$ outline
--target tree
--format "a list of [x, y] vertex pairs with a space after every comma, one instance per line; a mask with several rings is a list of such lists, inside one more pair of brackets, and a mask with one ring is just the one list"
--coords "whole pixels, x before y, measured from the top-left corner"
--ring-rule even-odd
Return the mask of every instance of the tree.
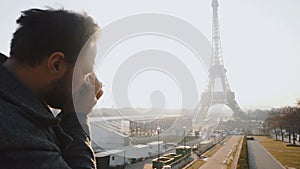
[[278, 139], [278, 132], [277, 134], [278, 120], [276, 118], [278, 117], [276, 116], [272, 116], [274, 117], [270, 117], [265, 120], [267, 121], [265, 121], [268, 127], [268, 129], [272, 131], [273, 130], [274, 130], [275, 138], [277, 141]]
[[[284, 135], [283, 131], [284, 127], [286, 124], [284, 118], [284, 114], [285, 112], [283, 108], [279, 108], [275, 109], [274, 108], [270, 111], [268, 121], [266, 122], [270, 123], [271, 129], [272, 127], [275, 133], [275, 139], [278, 140], [278, 136], [280, 133], [281, 139], [281, 141], [284, 141]], [[279, 134], [278, 132], [278, 128], [280, 132]]]
[[299, 129], [300, 131], [299, 118], [300, 120], [299, 108], [297, 107], [286, 107], [284, 108], [285, 114], [284, 120], [286, 124], [286, 128], [290, 129], [289, 130], [289, 143], [292, 135], [293, 137], [293, 144], [297, 144], [295, 143], [296, 139], [296, 132], [300, 132]]
[[[281, 140], [284, 141], [284, 135], [283, 131], [284, 129], [287, 133], [288, 131], [289, 143], [295, 144], [296, 138], [296, 133], [298, 133], [299, 134], [299, 138], [298, 139], [300, 143], [300, 99], [297, 101], [297, 105], [296, 107], [292, 107], [288, 106], [280, 108], [274, 108], [270, 110], [268, 114], [268, 118], [265, 121], [267, 128], [270, 131], [274, 130], [275, 135], [275, 139], [278, 140], [278, 136], [281, 135]], [[277, 133], [279, 129], [280, 133]], [[290, 139], [293, 138], [293, 140]]]

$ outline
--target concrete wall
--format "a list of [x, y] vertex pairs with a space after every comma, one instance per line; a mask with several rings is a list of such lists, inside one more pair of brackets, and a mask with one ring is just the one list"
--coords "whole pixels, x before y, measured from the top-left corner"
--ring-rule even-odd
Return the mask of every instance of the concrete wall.
[[117, 149], [121, 149], [129, 145], [129, 138], [126, 136], [120, 134], [111, 129], [107, 126], [98, 123], [94, 123], [94, 122], [90, 124], [91, 128], [91, 137], [94, 144], [93, 143], [93, 147], [94, 149], [98, 149], [97, 146], [99, 146], [103, 149], [106, 150]]

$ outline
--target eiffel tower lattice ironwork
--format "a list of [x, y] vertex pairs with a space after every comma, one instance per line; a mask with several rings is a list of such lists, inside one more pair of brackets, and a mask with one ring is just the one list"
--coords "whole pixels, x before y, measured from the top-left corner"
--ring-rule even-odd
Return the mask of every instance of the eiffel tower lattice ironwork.
[[228, 106], [233, 112], [235, 117], [239, 116], [242, 112], [241, 108], [236, 101], [234, 92], [231, 89], [226, 75], [226, 71], [223, 60], [222, 55], [220, 35], [220, 31], [218, 13], [218, 8], [219, 4], [217, 0], [212, 0], [213, 15], [212, 44], [212, 49], [211, 66], [209, 70], [209, 78], [206, 87], [205, 91], [202, 93], [201, 98], [196, 110], [198, 114], [194, 120], [198, 122], [205, 119], [210, 107], [217, 104], [223, 104]]

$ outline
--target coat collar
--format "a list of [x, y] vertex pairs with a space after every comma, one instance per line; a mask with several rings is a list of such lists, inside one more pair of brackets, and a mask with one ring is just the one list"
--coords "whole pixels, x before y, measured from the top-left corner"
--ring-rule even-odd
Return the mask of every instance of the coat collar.
[[16, 105], [25, 111], [24, 115], [28, 117], [37, 123], [41, 124], [42, 125], [49, 125], [53, 126], [58, 124], [60, 120], [59, 118], [54, 117], [49, 108], [36, 98], [31, 91], [27, 88], [8, 70], [1, 64], [0, 65], [0, 97], [1, 97], [10, 102]]

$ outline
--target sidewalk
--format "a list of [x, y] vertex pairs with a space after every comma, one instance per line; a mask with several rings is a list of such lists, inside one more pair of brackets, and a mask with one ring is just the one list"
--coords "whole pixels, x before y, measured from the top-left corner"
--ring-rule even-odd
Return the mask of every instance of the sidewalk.
[[242, 145], [244, 138], [245, 137], [242, 137], [240, 142], [236, 153], [232, 163], [230, 169], [236, 169], [237, 167], [237, 166], [239, 159], [241, 151]]
[[225, 145], [222, 146], [212, 157], [208, 158], [206, 162], [199, 168], [202, 169], [220, 169], [227, 168], [227, 162], [229, 161], [234, 148], [240, 143], [239, 141], [242, 136], [233, 136], [227, 141], [226, 141]]
[[249, 140], [247, 141], [248, 149], [248, 154], [249, 168], [252, 169], [284, 169], [285, 167], [274, 158], [258, 141], [254, 140]]
[[277, 140], [277, 141], [270, 137], [264, 136], [254, 136], [255, 140], [259, 142], [260, 145], [264, 147], [265, 150], [269, 153], [284, 166], [287, 168], [300, 168], [300, 147], [299, 145], [293, 146], [287, 146], [287, 144], [288, 143]]

